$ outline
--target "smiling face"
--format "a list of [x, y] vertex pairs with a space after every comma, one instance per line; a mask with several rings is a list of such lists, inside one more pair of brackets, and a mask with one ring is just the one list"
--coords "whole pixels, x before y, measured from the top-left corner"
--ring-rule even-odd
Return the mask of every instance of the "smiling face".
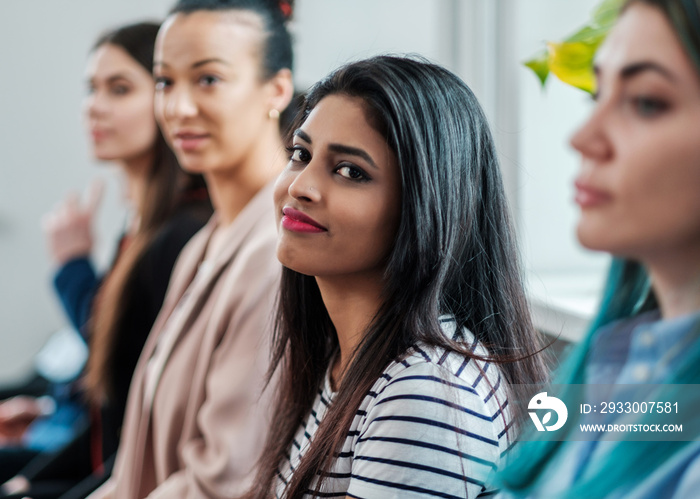
[[364, 102], [358, 98], [331, 94], [320, 101], [294, 136], [291, 160], [277, 181], [275, 188], [275, 201], [279, 226], [277, 256], [283, 265], [303, 274], [319, 277], [363, 276], [373, 279], [380, 278], [393, 245], [400, 217], [400, 174], [396, 158], [385, 139], [369, 122]]
[[203, 173], [228, 170], [244, 161], [255, 147], [257, 140], [271, 124], [268, 114], [273, 107], [270, 84], [261, 80], [260, 51], [263, 40], [262, 21], [256, 14], [244, 11], [196, 11], [188, 14], [179, 13], [169, 18], [159, 32], [156, 44], [154, 63], [156, 90], [155, 113], [168, 142], [175, 152], [182, 166], [189, 171]]
[[86, 71], [89, 89], [89, 93], [84, 102], [84, 108], [95, 157], [102, 160], [128, 161], [150, 153], [157, 135], [157, 127], [153, 113], [154, 94], [153, 89], [153, 80], [150, 74], [122, 48], [112, 44], [104, 44], [97, 48], [90, 57]]
[[576, 233], [584, 246], [649, 263], [651, 259], [690, 249], [700, 255], [700, 77], [664, 16], [658, 9], [642, 4], [634, 4], [626, 10], [597, 56], [598, 89], [597, 104], [591, 117], [571, 139], [571, 143], [582, 155], [581, 171], [576, 181], [576, 201], [582, 210]]

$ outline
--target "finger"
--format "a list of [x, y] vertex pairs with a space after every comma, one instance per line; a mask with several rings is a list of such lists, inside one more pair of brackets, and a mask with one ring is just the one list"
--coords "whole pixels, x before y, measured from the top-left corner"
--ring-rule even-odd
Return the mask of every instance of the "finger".
[[61, 214], [73, 213], [79, 210], [80, 206], [80, 201], [79, 196], [76, 192], [72, 191], [68, 193], [65, 201], [62, 206], [60, 210]]
[[85, 209], [87, 212], [92, 213], [96, 212], [100, 205], [103, 197], [105, 184], [102, 179], [97, 178], [91, 182], [87, 192], [87, 199]]
[[43, 232], [51, 232], [56, 223], [56, 215], [54, 212], [50, 212], [43, 215], [40, 220], [40, 226]]

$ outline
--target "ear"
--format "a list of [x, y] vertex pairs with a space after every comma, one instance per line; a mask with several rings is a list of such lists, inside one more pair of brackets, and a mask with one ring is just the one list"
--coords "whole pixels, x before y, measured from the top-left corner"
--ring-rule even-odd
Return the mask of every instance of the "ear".
[[291, 70], [285, 68], [277, 72], [266, 84], [269, 90], [269, 101], [270, 109], [275, 109], [281, 113], [284, 109], [285, 110], [291, 101], [294, 91], [294, 87]]

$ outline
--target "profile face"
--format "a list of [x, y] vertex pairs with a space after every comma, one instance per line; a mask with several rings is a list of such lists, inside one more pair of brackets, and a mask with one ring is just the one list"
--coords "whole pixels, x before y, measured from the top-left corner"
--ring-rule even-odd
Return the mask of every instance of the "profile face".
[[582, 164], [576, 183], [576, 201], [581, 210], [576, 234], [586, 248], [601, 250], [647, 263], [652, 259], [690, 250], [700, 255], [700, 112], [700, 77], [663, 14], [655, 8], [642, 4], [636, 4], [626, 9], [597, 56], [598, 102], [590, 118], [572, 138], [570, 143], [582, 154]]
[[274, 195], [278, 222], [278, 258], [283, 265], [302, 274], [320, 277], [333, 277], [381, 279], [387, 258], [393, 246], [400, 217], [401, 182], [399, 169], [395, 155], [382, 135], [368, 123], [365, 103], [359, 98], [331, 94], [320, 101], [294, 136], [290, 161], [276, 182]]
[[201, 173], [214, 172], [229, 169], [247, 156], [269, 119], [268, 114], [271, 109], [268, 84], [261, 81], [260, 47], [263, 39], [262, 21], [256, 14], [243, 11], [197, 11], [187, 14], [179, 13], [167, 19], [159, 32], [155, 48], [154, 71], [156, 82], [155, 113], [166, 139], [176, 154], [181, 165], [189, 171]]
[[95, 157], [102, 160], [129, 160], [150, 153], [157, 137], [157, 127], [153, 113], [154, 95], [152, 78], [149, 72], [129, 55], [124, 49], [115, 45], [105, 44], [97, 48], [90, 57], [86, 70], [89, 92], [84, 101], [85, 116]]

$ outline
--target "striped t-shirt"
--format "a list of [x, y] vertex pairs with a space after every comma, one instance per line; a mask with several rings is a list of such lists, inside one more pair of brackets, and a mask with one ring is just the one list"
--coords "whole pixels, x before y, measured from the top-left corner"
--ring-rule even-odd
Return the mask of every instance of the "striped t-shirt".
[[[458, 498], [471, 497], [493, 493], [485, 484], [487, 478], [497, 467], [509, 444], [510, 421], [504, 380], [494, 364], [467, 359], [460, 355], [414, 345], [402, 360], [389, 364], [362, 402], [351, 425], [340, 455], [334, 462], [330, 476], [323, 481], [320, 497], [380, 498], [384, 499], [424, 497]], [[298, 430], [288, 457], [280, 464], [276, 488], [277, 498], [285, 497], [284, 489], [313, 439], [318, 426], [334, 397], [328, 373], [305, 423]], [[468, 330], [461, 335], [473, 352], [481, 356], [488, 354]], [[448, 319], [442, 323], [446, 333], [454, 331], [454, 322]]]

